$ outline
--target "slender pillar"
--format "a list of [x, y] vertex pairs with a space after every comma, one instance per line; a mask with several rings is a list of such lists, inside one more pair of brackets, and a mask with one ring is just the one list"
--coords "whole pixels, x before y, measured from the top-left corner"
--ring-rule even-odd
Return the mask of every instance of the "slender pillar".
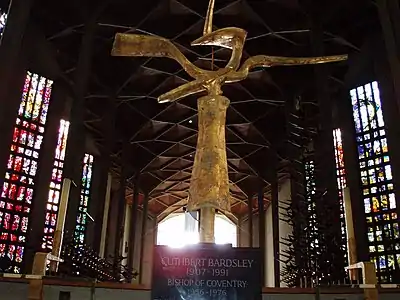
[[140, 253], [140, 257], [139, 278], [139, 282], [140, 284], [144, 284], [143, 280], [144, 268], [143, 269], [144, 261], [144, 256], [146, 244], [147, 226], [148, 214], [148, 210], [149, 194], [146, 192], [144, 196], [143, 203], [142, 218], [141, 237], [141, 241], [140, 245], [141, 245]]
[[129, 152], [128, 146], [125, 144], [122, 150], [121, 168], [120, 177], [120, 184], [119, 189], [117, 193], [117, 204], [118, 208], [117, 213], [116, 232], [114, 233], [116, 237], [115, 239], [114, 252], [114, 263], [117, 264], [122, 252], [121, 246], [123, 242], [124, 222], [124, 217], [126, 201], [126, 187], [129, 168], [128, 164]]
[[71, 179], [73, 187], [69, 195], [67, 215], [65, 224], [65, 228], [68, 233], [72, 235], [75, 229], [78, 210], [80, 199], [80, 193], [83, 158], [84, 154], [85, 136], [84, 118], [85, 110], [84, 98], [87, 87], [91, 69], [92, 57], [96, 26], [97, 15], [93, 14], [89, 19], [85, 27], [85, 32], [82, 41], [80, 53], [77, 67], [74, 88], [74, 99], [71, 114], [71, 123], [68, 143], [65, 161], [65, 178]]
[[139, 202], [139, 174], [137, 174], [135, 178], [135, 181], [133, 189], [133, 198], [131, 216], [129, 227], [130, 235], [129, 233], [128, 252], [128, 267], [133, 268], [134, 268], [135, 260], [135, 253], [136, 235], [137, 221]]
[[30, 15], [30, 12], [34, 2], [33, 0], [13, 0], [9, 8], [7, 22], [2, 35], [0, 47], [0, 136], [2, 140], [0, 144], [0, 186], [3, 186], [4, 174], [5, 174], [12, 136], [18, 109], [21, 99], [22, 90], [26, 73], [26, 56], [23, 52], [23, 41]]
[[271, 198], [272, 220], [272, 224], [273, 238], [272, 245], [273, 249], [274, 265], [274, 281], [275, 287], [280, 287], [281, 282], [280, 277], [281, 272], [280, 265], [281, 265], [280, 260], [280, 241], [279, 218], [279, 196], [278, 175], [275, 170], [272, 175], [271, 186]]
[[104, 133], [104, 142], [101, 148], [101, 161], [102, 159], [101, 168], [102, 168], [100, 177], [99, 190], [99, 201], [96, 215], [95, 216], [95, 230], [93, 243], [93, 247], [96, 251], [100, 252], [101, 237], [103, 225], [104, 216], [106, 203], [107, 199], [107, 192], [109, 176], [109, 171], [111, 164], [111, 154], [113, 146], [115, 142], [114, 132], [115, 130], [115, 119], [116, 107], [114, 98], [109, 98], [102, 120], [101, 128]]
[[[59, 209], [57, 219], [56, 228], [54, 234], [52, 252], [51, 252], [55, 257], [60, 257], [64, 232], [65, 219], [66, 219], [69, 194], [71, 189], [71, 185], [72, 181], [68, 178], [64, 178], [63, 181], [60, 199]], [[50, 265], [51, 272], [57, 272], [58, 266], [58, 262], [52, 261]]]
[[[358, 263], [357, 254], [356, 237], [354, 227], [353, 215], [351, 202], [350, 189], [351, 188], [347, 187], [342, 190], [343, 195], [343, 199], [345, 212], [345, 216], [347, 236], [348, 266]], [[349, 271], [351, 280], [357, 280], [356, 273], [351, 270]]]
[[[124, 257], [128, 257], [129, 255], [129, 249], [130, 233], [130, 229], [132, 210], [132, 204], [134, 203], [129, 203], [125, 199], [125, 211], [124, 216], [123, 235], [123, 239], [121, 248], [122, 256]], [[127, 265], [128, 265], [128, 261], [126, 260], [123, 262]]]
[[253, 247], [253, 196], [254, 195], [250, 194], [248, 196], [248, 223], [249, 241], [249, 247]]
[[139, 174], [137, 174], [135, 178], [134, 189], [132, 208], [131, 212], [130, 221], [130, 235], [128, 245], [128, 267], [130, 268], [134, 268], [135, 258], [135, 253], [136, 235], [138, 210], [139, 190]]
[[200, 242], [210, 243], [214, 243], [214, 235], [215, 209], [226, 211], [230, 211], [230, 206], [229, 183], [226, 150], [225, 133], [226, 111], [230, 101], [225, 97], [219, 95], [202, 97], [198, 101], [198, 136], [197, 147], [190, 185], [188, 207], [186, 208], [190, 211], [200, 210]]
[[107, 234], [104, 240], [105, 244], [104, 257], [107, 258], [113, 258], [116, 246], [117, 234], [117, 226], [119, 207], [119, 190], [113, 191], [111, 188], [110, 201], [111, 204], [109, 209], [107, 227]]
[[112, 176], [109, 172], [108, 176], [106, 192], [105, 199], [105, 204], [104, 206], [103, 217], [101, 235], [100, 245], [99, 249], [99, 253], [100, 257], [105, 258], [106, 243], [107, 237], [108, 228], [109, 220], [108, 220], [110, 213], [111, 188], [112, 184]]
[[102, 155], [97, 161], [95, 172], [93, 178], [93, 182], [95, 183], [97, 192], [92, 194], [94, 195], [90, 204], [91, 214], [94, 219], [94, 223], [92, 229], [92, 247], [98, 254], [100, 250], [101, 239], [105, 209], [107, 198], [107, 192], [108, 186], [110, 158]]
[[265, 257], [266, 249], [266, 212], [264, 208], [264, 194], [263, 187], [261, 186], [257, 196], [258, 204], [258, 214], [259, 212], [258, 224], [259, 244], [260, 250], [262, 254], [261, 267], [262, 274], [261, 275], [263, 286], [265, 286], [265, 267], [266, 261]]
[[62, 95], [58, 85], [56, 83], [53, 88], [53, 92], [51, 99], [48, 113], [48, 117], [43, 146], [41, 150], [40, 160], [37, 170], [37, 176], [35, 182], [35, 191], [30, 214], [32, 217], [29, 226], [24, 262], [24, 272], [29, 274], [32, 269], [35, 252], [46, 251], [41, 247], [43, 242], [46, 212], [49, 189], [52, 173], [55, 154], [55, 150], [57, 145], [58, 131], [60, 124], [60, 117], [63, 110], [65, 101], [64, 95]]

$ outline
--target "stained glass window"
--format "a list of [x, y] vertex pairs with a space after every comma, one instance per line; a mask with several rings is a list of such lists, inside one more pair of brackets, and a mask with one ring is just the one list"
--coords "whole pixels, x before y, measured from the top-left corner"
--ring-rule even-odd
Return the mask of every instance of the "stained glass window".
[[30, 213], [34, 191], [34, 187], [37, 170], [40, 151], [42, 144], [53, 82], [34, 73], [28, 72], [23, 89], [22, 97], [14, 129], [7, 169], [0, 199], [0, 256], [3, 257], [7, 256], [12, 263], [12, 272], [18, 273], [23, 259], [24, 251], [28, 229]]
[[0, 37], [2, 36], [6, 23], [7, 19], [7, 15], [8, 14], [4, 13], [0, 10]]
[[373, 82], [357, 88], [350, 91], [357, 139], [359, 161], [361, 173], [362, 191], [367, 227], [367, 234], [369, 246], [370, 258], [376, 265], [378, 278], [382, 282], [392, 282], [394, 274], [399, 271], [400, 255], [400, 241], [398, 217], [396, 211], [396, 202], [386, 133], [384, 120], [382, 111], [379, 87], [377, 82]]
[[345, 216], [344, 207], [343, 190], [346, 186], [346, 175], [343, 154], [343, 146], [341, 130], [336, 128], [333, 132], [334, 139], [335, 157], [336, 165], [337, 183], [339, 196], [340, 208], [340, 217], [342, 240], [342, 248], [347, 258], [347, 240], [346, 231]]
[[43, 243], [41, 248], [51, 250], [52, 248], [53, 238], [58, 214], [59, 204], [61, 193], [62, 178], [64, 165], [65, 154], [67, 142], [69, 128], [70, 122], [61, 119], [60, 123], [58, 137], [53, 166], [51, 182], [50, 183], [49, 193], [47, 203], [46, 214]]
[[81, 188], [80, 199], [80, 204], [78, 210], [77, 218], [77, 222], [75, 230], [75, 239], [78, 245], [83, 245], [85, 240], [86, 227], [87, 223], [88, 211], [88, 207], [90, 199], [90, 191], [91, 185], [93, 164], [94, 158], [91, 154], [85, 154], [84, 158]]

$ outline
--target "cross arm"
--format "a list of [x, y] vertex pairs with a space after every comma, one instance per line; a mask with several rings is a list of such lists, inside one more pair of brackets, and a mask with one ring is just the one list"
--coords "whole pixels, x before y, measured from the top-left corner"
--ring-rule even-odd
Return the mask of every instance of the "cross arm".
[[115, 38], [112, 53], [113, 56], [149, 57], [163, 57], [172, 59], [178, 62], [189, 75], [194, 78], [200, 77], [205, 72], [193, 64], [192, 64], [172, 42], [164, 38], [155, 36], [118, 33]]
[[182, 85], [158, 97], [158, 102], [160, 103], [173, 102], [193, 94], [195, 94], [206, 90], [205, 86], [205, 82], [202, 80], [196, 80]]
[[306, 65], [310, 65], [326, 63], [330, 63], [342, 61], [347, 60], [348, 55], [325, 56], [317, 57], [281, 57], [275, 56], [257, 55], [247, 59], [239, 70], [239, 71], [233, 73], [228, 77], [226, 82], [235, 82], [240, 81], [246, 78], [250, 70], [257, 67], [266, 67], [285, 66]]

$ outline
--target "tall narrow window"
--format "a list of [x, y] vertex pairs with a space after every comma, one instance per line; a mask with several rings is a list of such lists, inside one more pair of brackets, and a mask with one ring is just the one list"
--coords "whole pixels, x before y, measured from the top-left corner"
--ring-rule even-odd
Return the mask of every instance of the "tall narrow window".
[[88, 211], [88, 207], [90, 199], [90, 191], [92, 176], [92, 172], [94, 157], [89, 154], [85, 154], [84, 158], [82, 178], [80, 198], [80, 203], [77, 216], [77, 223], [75, 231], [75, 239], [78, 245], [83, 245], [85, 240], [86, 227], [87, 223]]
[[53, 167], [52, 175], [47, 203], [47, 207], [44, 232], [44, 237], [42, 245], [42, 248], [50, 250], [52, 249], [53, 238], [58, 214], [59, 204], [61, 192], [62, 179], [64, 164], [65, 154], [67, 142], [69, 128], [70, 122], [61, 119], [60, 123], [57, 143]]
[[337, 179], [338, 193], [340, 205], [340, 220], [341, 224], [342, 244], [342, 248], [344, 253], [347, 259], [347, 240], [346, 231], [345, 216], [344, 207], [343, 190], [346, 186], [346, 175], [344, 163], [343, 152], [343, 145], [341, 131], [340, 129], [333, 130], [335, 154], [336, 168]]
[[36, 74], [28, 72], [23, 89], [22, 99], [18, 113], [12, 139], [11, 150], [9, 158], [0, 200], [0, 256], [3, 257], [7, 256], [12, 263], [12, 272], [16, 273], [20, 272], [20, 266], [23, 259], [24, 251], [32, 201], [40, 151], [42, 144], [53, 82]]
[[0, 38], [2, 35], [6, 24], [7, 18], [7, 14], [3, 12], [0, 9]]
[[398, 217], [396, 211], [396, 205], [391, 167], [384, 120], [381, 105], [380, 93], [377, 81], [372, 83], [364, 85], [350, 91], [353, 110], [358, 148], [359, 161], [361, 172], [361, 178], [363, 189], [363, 198], [367, 227], [367, 233], [371, 260], [375, 262], [377, 270], [378, 279], [382, 282], [392, 282], [394, 273], [399, 271], [400, 255], [400, 243]]

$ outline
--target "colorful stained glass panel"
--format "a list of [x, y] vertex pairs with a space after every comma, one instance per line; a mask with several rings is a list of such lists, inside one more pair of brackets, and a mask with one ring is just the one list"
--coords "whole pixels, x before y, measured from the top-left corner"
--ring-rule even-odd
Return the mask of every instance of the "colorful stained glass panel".
[[10, 154], [0, 199], [0, 230], [2, 243], [0, 249], [0, 256], [7, 256], [12, 265], [8, 272], [20, 273], [24, 254], [26, 237], [29, 226], [29, 218], [34, 192], [34, 185], [37, 172], [39, 156], [43, 140], [44, 128], [46, 122], [46, 118], [41, 119], [35, 116], [44, 115], [48, 110], [53, 82], [52, 81], [31, 72], [27, 72], [26, 78], [23, 89], [22, 98], [13, 134]]
[[396, 201], [394, 192], [392, 171], [390, 161], [390, 155], [388, 147], [379, 88], [377, 82], [373, 82], [357, 88], [350, 91], [354, 117], [358, 147], [359, 162], [361, 173], [361, 179], [363, 191], [364, 213], [365, 211], [371, 261], [375, 262], [377, 270], [378, 279], [382, 282], [392, 282], [394, 278], [394, 273], [399, 272], [400, 256], [400, 250], [395, 247], [399, 242], [400, 238], [398, 229], [399, 225], [396, 210]]
[[343, 189], [347, 186], [346, 181], [346, 174], [344, 162], [343, 148], [342, 133], [340, 129], [336, 129], [333, 131], [334, 141], [335, 156], [337, 175], [337, 180], [338, 192], [340, 207], [340, 217], [342, 240], [342, 248], [347, 258], [347, 242], [345, 218], [344, 205], [343, 193]]
[[3, 12], [0, 9], [0, 37], [2, 36], [4, 29], [6, 25], [7, 19], [7, 14]]
[[85, 241], [86, 228], [87, 224], [88, 211], [88, 207], [90, 199], [90, 192], [91, 188], [92, 174], [94, 158], [91, 154], [85, 154], [83, 164], [82, 180], [81, 184], [80, 203], [78, 210], [76, 225], [74, 236], [76, 242], [79, 246], [83, 246]]

